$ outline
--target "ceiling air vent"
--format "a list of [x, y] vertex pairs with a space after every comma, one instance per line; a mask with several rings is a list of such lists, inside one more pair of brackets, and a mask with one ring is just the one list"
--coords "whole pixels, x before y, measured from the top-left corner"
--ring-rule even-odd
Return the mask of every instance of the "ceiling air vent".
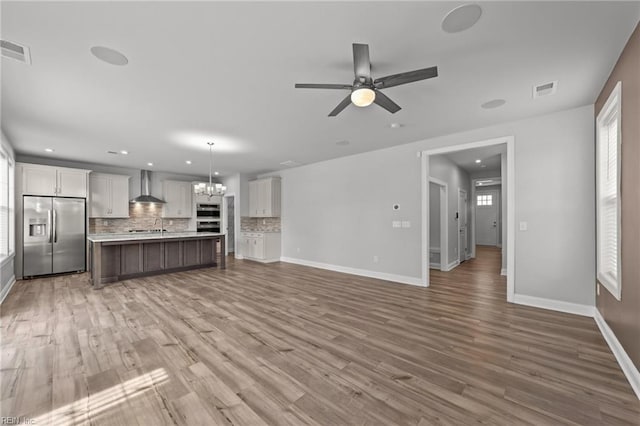
[[31, 64], [31, 60], [29, 48], [25, 46], [20, 45], [16, 43], [5, 40], [0, 40], [1, 49], [1, 53], [3, 57], [7, 57], [27, 64]]
[[555, 94], [557, 89], [558, 81], [554, 81], [534, 86], [533, 89], [533, 99], [541, 97]]

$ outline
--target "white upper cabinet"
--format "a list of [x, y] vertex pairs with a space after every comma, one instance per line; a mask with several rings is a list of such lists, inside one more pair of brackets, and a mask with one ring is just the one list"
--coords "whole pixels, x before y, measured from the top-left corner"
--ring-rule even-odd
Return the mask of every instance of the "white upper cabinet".
[[192, 184], [188, 182], [165, 180], [163, 183], [163, 195], [165, 203], [163, 207], [163, 217], [168, 218], [191, 218], [193, 214], [192, 191]]
[[129, 218], [129, 176], [95, 173], [91, 173], [90, 178], [90, 201], [89, 216], [93, 218]]
[[22, 190], [22, 194], [28, 195], [54, 196], [87, 198], [87, 177], [89, 170], [74, 169], [23, 163], [18, 165], [21, 170]]
[[249, 182], [249, 197], [250, 217], [280, 217], [280, 200], [281, 196], [280, 181], [280, 177], [267, 177], [269, 178], [260, 179]]

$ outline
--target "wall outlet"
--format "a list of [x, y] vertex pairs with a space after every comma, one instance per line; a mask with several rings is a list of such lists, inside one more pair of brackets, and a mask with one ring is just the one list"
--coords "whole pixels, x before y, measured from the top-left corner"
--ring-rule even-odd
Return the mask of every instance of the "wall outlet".
[[410, 221], [402, 221], [401, 226], [403, 228], [410, 228], [411, 226], [411, 225]]
[[597, 296], [600, 296], [600, 284], [597, 284], [596, 288], [596, 292]]
[[373, 263], [377, 263], [375, 264], [379, 263], [379, 257], [376, 255], [374, 255], [373, 258]]
[[266, 225], [266, 219], [263, 219], [262, 222], [263, 225]]
[[103, 226], [109, 226], [109, 222], [107, 220], [103, 220], [102, 223]]
[[401, 226], [401, 221], [392, 221], [392, 227], [395, 228], [400, 228]]
[[519, 223], [519, 230], [522, 231], [527, 231], [528, 229], [528, 223], [525, 221], [523, 221]]
[[169, 225], [173, 225], [173, 220], [170, 220], [169, 223]]
[[301, 250], [298, 246], [298, 248], [296, 248], [296, 252], [299, 253], [301, 252]]

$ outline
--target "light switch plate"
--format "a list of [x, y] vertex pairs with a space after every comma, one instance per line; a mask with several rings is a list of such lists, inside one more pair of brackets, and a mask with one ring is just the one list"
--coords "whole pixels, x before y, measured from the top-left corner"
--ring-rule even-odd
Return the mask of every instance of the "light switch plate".
[[527, 231], [528, 229], [528, 223], [524, 221], [523, 221], [519, 223], [519, 230], [522, 231]]
[[410, 228], [411, 224], [410, 221], [402, 221], [402, 225], [401, 223], [402, 228]]
[[401, 226], [401, 221], [392, 221], [392, 227], [395, 228], [400, 228]]

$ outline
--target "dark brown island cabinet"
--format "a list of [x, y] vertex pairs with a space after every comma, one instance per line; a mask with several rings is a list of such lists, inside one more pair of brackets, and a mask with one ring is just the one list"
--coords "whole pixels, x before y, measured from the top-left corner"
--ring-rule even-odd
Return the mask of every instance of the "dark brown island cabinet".
[[208, 267], [217, 267], [225, 270], [225, 235], [214, 233], [168, 233], [163, 236], [146, 236], [126, 235], [122, 236], [105, 234], [90, 235], [88, 239], [90, 260], [91, 282], [95, 288], [101, 288], [104, 284], [134, 278]]

